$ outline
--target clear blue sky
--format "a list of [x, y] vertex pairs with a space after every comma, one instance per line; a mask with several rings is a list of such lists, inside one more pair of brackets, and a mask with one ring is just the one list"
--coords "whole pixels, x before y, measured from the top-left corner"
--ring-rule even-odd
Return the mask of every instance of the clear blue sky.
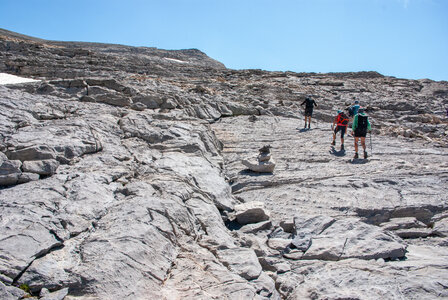
[[448, 80], [448, 0], [138, 0], [0, 0], [0, 28], [50, 40], [100, 42], [173, 49], [196, 48], [233, 69], [243, 69], [252, 68], [276, 71], [319, 72], [377, 71], [385, 75], [411, 79], [429, 78], [435, 80]]

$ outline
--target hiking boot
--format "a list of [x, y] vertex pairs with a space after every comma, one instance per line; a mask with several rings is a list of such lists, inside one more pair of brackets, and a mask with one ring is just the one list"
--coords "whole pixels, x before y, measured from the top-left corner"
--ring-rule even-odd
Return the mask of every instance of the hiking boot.
[[334, 141], [332, 141], [331, 145], [335, 146], [336, 144], [336, 142]]
[[355, 153], [354, 158], [354, 159], [358, 159], [359, 158], [358, 153]]
[[342, 143], [340, 151], [344, 151], [344, 145]]
[[368, 157], [368, 155], [366, 151], [364, 151], [364, 159], [367, 159]]
[[308, 126], [308, 129], [310, 129], [310, 123]]

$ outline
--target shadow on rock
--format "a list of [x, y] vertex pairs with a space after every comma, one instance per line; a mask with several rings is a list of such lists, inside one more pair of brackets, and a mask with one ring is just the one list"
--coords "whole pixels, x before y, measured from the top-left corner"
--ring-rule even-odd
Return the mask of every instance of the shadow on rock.
[[368, 159], [351, 159], [347, 162], [349, 163], [354, 164], [364, 164], [368, 163]]
[[240, 175], [257, 176], [271, 176], [274, 174], [271, 172], [256, 172], [249, 169], [245, 169], [239, 172]]
[[309, 128], [299, 128], [301, 129], [297, 128], [296, 129], [301, 133], [306, 132], [312, 130]]
[[342, 157], [346, 155], [346, 151], [344, 150], [337, 151], [334, 147], [331, 147], [330, 152], [330, 154], [340, 157]]

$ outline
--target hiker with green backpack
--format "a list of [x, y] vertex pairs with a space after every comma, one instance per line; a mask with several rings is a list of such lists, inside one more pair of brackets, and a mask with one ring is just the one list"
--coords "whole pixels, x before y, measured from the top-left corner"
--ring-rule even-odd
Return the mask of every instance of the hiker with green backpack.
[[[332, 127], [332, 131], [334, 128], [333, 134], [333, 138], [332, 145], [335, 146], [336, 144], [336, 135], [340, 130], [341, 134], [341, 150], [339, 151], [344, 151], [344, 136], [347, 130], [348, 125], [349, 121], [349, 118], [342, 110], [338, 110], [338, 114], [335, 118]], [[333, 127], [336, 125], [336, 128]]]
[[354, 134], [354, 138], [355, 154], [354, 159], [358, 159], [358, 140], [361, 139], [361, 144], [363, 148], [364, 152], [364, 159], [367, 159], [368, 155], [366, 149], [365, 138], [367, 134], [367, 132], [371, 130], [371, 125], [368, 119], [368, 117], [365, 113], [363, 108], [358, 109], [358, 114], [354, 116], [353, 124], [352, 126], [352, 130]]

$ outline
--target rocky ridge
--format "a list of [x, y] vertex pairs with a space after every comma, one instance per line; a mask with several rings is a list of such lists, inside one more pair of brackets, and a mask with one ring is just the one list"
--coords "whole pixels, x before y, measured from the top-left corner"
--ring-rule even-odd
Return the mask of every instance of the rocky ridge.
[[[168, 51], [151, 48], [41, 40], [0, 30], [0, 72], [34, 78], [40, 82], [0, 86], [0, 203], [1, 207], [0, 270], [0, 295], [6, 299], [21, 299], [27, 292], [40, 299], [146, 299], [154, 297], [165, 299], [353, 299], [431, 299], [448, 296], [447, 257], [447, 127], [448, 83], [428, 80], [407, 80], [383, 76], [375, 72], [316, 74], [254, 70], [230, 70], [197, 50]], [[351, 139], [347, 137], [347, 154], [330, 149], [330, 125], [336, 110], [350, 104], [355, 98], [366, 107], [374, 127], [373, 154], [369, 161], [351, 162]], [[263, 144], [271, 144], [276, 166], [274, 174], [255, 174], [245, 170], [241, 159], [252, 158]], [[306, 95], [312, 95], [319, 105], [312, 131], [304, 131], [300, 104]]]

